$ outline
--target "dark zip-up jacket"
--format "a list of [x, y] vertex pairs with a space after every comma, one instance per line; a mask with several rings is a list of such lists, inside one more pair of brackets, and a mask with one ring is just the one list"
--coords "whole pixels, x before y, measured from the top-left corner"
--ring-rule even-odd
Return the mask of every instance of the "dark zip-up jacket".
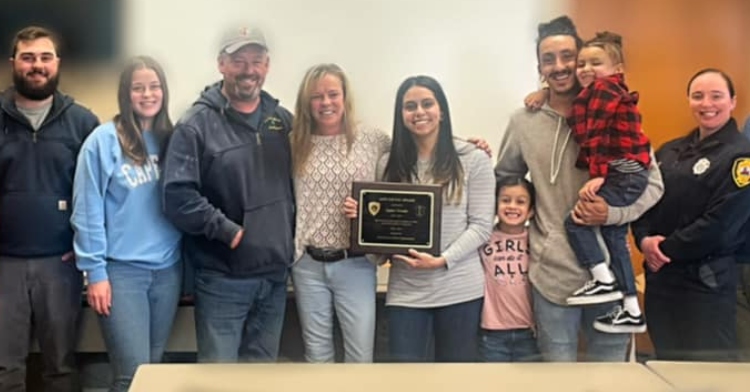
[[654, 290], [669, 287], [688, 287], [703, 290], [721, 290], [732, 291], [736, 278], [734, 265], [735, 255], [743, 246], [747, 239], [746, 224], [750, 218], [750, 142], [739, 132], [735, 119], [730, 119], [726, 125], [703, 140], [699, 140], [697, 128], [687, 136], [664, 144], [655, 154], [663, 177], [665, 192], [658, 204], [632, 225], [637, 245], [646, 236], [661, 235], [666, 238], [660, 245], [660, 250], [672, 260], [656, 273], [647, 273], [649, 289]]
[[54, 93], [52, 107], [39, 129], [35, 131], [26, 117], [17, 109], [14, 98], [15, 91], [11, 88], [2, 93], [0, 105], [0, 255], [25, 258], [51, 256], [72, 251], [73, 233], [70, 223], [71, 200], [77, 155], [85, 138], [99, 123], [97, 117], [89, 110], [75, 103], [73, 99], [59, 92]]
[[[175, 226], [184, 232], [185, 256], [196, 268], [212, 270], [235, 276], [266, 276], [286, 279], [286, 270], [293, 260], [294, 204], [291, 174], [291, 155], [288, 135], [291, 130], [291, 113], [279, 105], [278, 101], [263, 91], [258, 109], [261, 115], [260, 125], [256, 128], [232, 108], [221, 92], [221, 82], [207, 88], [198, 100], [177, 124], [166, 154], [164, 170], [164, 211]], [[232, 250], [228, 247], [240, 228], [244, 228], [244, 235], [238, 247]]]
[[[736, 254], [738, 263], [750, 264], [750, 221], [748, 221], [745, 226], [743, 230], [746, 234], [746, 241], [743, 247]], [[744, 126], [742, 132], [744, 136], [750, 140], [750, 116], [745, 121]]]

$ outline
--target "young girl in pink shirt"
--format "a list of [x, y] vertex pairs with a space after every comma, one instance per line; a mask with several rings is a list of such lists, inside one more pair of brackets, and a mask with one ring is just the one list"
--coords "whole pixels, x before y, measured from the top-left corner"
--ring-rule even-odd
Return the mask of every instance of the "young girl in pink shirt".
[[480, 352], [485, 362], [524, 362], [535, 361], [540, 359], [535, 336], [530, 283], [528, 277], [528, 234], [525, 224], [533, 216], [534, 198], [534, 188], [530, 182], [520, 177], [510, 177], [499, 180], [496, 185], [497, 224], [487, 244], [480, 251], [485, 273], [485, 292], [481, 323]]

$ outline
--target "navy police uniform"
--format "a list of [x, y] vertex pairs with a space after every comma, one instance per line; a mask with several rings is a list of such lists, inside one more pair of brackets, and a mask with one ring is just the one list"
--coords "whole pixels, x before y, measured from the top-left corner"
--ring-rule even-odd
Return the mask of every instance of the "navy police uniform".
[[733, 360], [737, 344], [735, 327], [737, 270], [735, 253], [743, 246], [747, 238], [745, 226], [750, 217], [750, 142], [739, 131], [733, 118], [724, 127], [700, 141], [697, 129], [685, 137], [666, 143], [655, 154], [662, 173], [665, 191], [661, 201], [632, 226], [638, 245], [645, 236], [661, 235], [666, 238], [658, 247], [671, 261], [655, 273], [646, 269], [646, 316], [650, 333], [659, 359], [721, 361]]

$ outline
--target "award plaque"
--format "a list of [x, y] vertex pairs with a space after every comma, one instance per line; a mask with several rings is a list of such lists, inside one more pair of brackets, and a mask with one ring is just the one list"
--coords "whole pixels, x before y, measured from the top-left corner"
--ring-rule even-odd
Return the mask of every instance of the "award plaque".
[[405, 254], [411, 249], [436, 255], [440, 254], [440, 238], [442, 195], [442, 187], [438, 185], [419, 185], [403, 183], [375, 182], [354, 182], [352, 186], [352, 196], [358, 203], [358, 216], [351, 224], [351, 244], [350, 251], [362, 253], [397, 254]]

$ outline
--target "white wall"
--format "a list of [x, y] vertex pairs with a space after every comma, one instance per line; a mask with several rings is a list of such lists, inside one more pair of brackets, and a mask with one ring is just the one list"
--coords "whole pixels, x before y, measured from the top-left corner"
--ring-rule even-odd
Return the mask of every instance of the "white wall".
[[320, 62], [336, 62], [346, 70], [352, 82], [359, 118], [390, 133], [396, 88], [407, 76], [426, 73], [438, 79], [448, 94], [456, 135], [480, 136], [497, 146], [510, 113], [520, 105], [525, 94], [537, 86], [535, 47], [535, 27], [549, 12], [546, 4], [557, 0], [315, 0], [127, 0], [125, 50], [130, 54], [150, 54], [163, 63], [169, 78], [172, 97], [171, 110], [178, 117], [194, 100], [205, 85], [219, 79], [216, 63], [219, 38], [226, 25], [247, 21], [261, 26], [266, 32], [271, 52], [271, 68], [264, 88], [278, 97], [287, 108], [293, 110], [297, 89], [306, 68]]

